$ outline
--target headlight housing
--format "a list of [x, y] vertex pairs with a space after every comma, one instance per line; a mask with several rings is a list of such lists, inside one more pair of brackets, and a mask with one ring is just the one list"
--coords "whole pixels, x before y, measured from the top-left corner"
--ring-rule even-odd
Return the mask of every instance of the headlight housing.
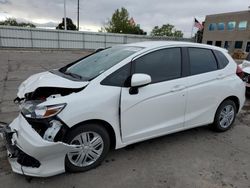
[[20, 105], [21, 111], [22, 113], [25, 117], [30, 118], [42, 119], [51, 117], [56, 115], [61, 112], [66, 105], [65, 103], [63, 104], [59, 104], [44, 106], [40, 106], [38, 105], [42, 102], [40, 101], [27, 101]]

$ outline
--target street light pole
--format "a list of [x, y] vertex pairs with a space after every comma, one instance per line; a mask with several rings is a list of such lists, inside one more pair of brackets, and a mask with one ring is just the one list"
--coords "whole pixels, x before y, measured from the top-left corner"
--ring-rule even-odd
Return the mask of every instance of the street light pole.
[[64, 0], [64, 30], [67, 30], [66, 15], [66, 0]]
[[77, 28], [79, 32], [79, 0], [78, 0], [77, 11]]

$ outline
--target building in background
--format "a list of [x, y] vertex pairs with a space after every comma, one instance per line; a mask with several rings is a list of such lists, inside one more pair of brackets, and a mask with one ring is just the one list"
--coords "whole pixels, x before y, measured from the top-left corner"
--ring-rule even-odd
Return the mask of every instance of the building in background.
[[250, 10], [245, 11], [218, 14], [210, 15], [206, 16], [204, 28], [203, 38], [202, 42], [208, 44], [217, 46], [222, 47], [228, 49], [230, 53], [234, 52], [237, 48], [243, 51], [248, 52], [250, 51]]

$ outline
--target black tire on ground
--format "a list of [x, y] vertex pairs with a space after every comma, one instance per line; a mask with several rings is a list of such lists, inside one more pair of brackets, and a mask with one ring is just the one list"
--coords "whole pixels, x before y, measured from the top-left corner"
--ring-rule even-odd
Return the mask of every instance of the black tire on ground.
[[[223, 132], [229, 130], [232, 126], [235, 120], [236, 115], [236, 111], [237, 111], [235, 102], [231, 100], [226, 100], [222, 102], [218, 108], [215, 115], [214, 121], [212, 125], [213, 130], [217, 131], [218, 132]], [[225, 108], [227, 106], [231, 106], [233, 110], [233, 118], [231, 122], [228, 126], [224, 127], [221, 125], [220, 121], [222, 118], [220, 116], [222, 112]]]
[[94, 163], [87, 166], [81, 167], [75, 165], [71, 163], [68, 157], [68, 155], [66, 155], [65, 160], [65, 170], [69, 172], [83, 172], [94, 168], [101, 164], [101, 163], [105, 158], [110, 148], [110, 138], [108, 133], [104, 126], [98, 124], [92, 123], [88, 123], [90, 124], [84, 124], [77, 127], [69, 132], [66, 137], [65, 142], [69, 144], [70, 144], [73, 139], [78, 135], [85, 132], [92, 132], [96, 133], [101, 136], [101, 137], [103, 141], [103, 149], [101, 154], [100, 155], [100, 156]]

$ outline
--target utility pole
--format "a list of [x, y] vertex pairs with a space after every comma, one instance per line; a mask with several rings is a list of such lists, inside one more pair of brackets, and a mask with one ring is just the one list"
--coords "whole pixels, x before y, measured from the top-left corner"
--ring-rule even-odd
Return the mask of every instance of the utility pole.
[[64, 0], [64, 30], [67, 30], [66, 15], [66, 0]]
[[77, 28], [79, 32], [79, 0], [78, 0], [77, 11]]

